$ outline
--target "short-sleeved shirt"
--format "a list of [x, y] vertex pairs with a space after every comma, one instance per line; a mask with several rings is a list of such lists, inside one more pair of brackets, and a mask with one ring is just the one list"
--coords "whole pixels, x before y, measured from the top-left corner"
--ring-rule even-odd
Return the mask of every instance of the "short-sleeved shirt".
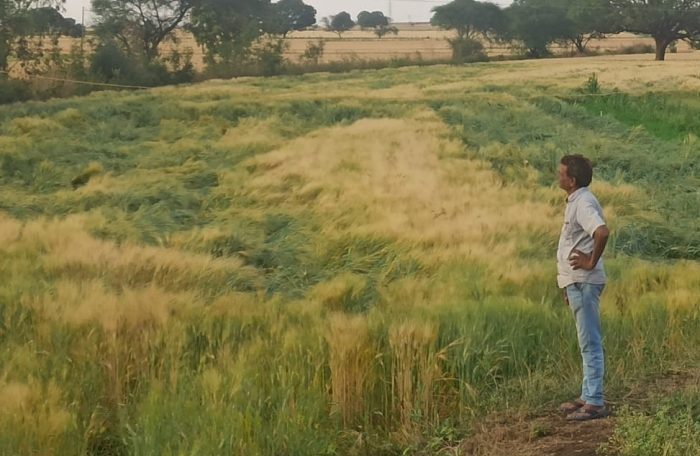
[[558, 270], [557, 279], [560, 289], [575, 283], [606, 284], [606, 277], [602, 256], [594, 269], [589, 271], [581, 269], [575, 271], [569, 263], [569, 259], [575, 249], [588, 255], [592, 253], [594, 245], [593, 235], [597, 229], [605, 224], [602, 208], [596, 198], [587, 187], [578, 189], [568, 196], [564, 222], [558, 245], [557, 258]]

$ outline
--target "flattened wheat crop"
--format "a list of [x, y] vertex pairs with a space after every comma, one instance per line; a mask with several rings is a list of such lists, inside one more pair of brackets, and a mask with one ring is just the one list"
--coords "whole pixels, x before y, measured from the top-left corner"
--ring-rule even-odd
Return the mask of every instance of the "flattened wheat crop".
[[[611, 399], [620, 398], [650, 376], [696, 364], [700, 347], [700, 225], [697, 57], [679, 56], [662, 63], [624, 57], [431, 67], [213, 82], [130, 93], [103, 92], [80, 98], [0, 107], [0, 454], [247, 454], [432, 454], [457, 445], [486, 415], [543, 411], [576, 390], [580, 368], [573, 323], [555, 285], [555, 251], [563, 210], [563, 195], [554, 182], [559, 156], [572, 152], [588, 154], [597, 165], [593, 191], [601, 198], [613, 234], [605, 257], [610, 279], [602, 303]], [[601, 93], [594, 98], [581, 89], [595, 72]], [[644, 420], [630, 411], [630, 425]]]

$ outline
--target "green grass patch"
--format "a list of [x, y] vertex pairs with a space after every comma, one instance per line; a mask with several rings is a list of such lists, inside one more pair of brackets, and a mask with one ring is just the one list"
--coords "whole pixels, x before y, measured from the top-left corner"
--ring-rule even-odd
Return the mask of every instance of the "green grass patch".
[[620, 92], [614, 92], [592, 96], [585, 96], [578, 99], [574, 98], [573, 103], [582, 106], [591, 114], [601, 116], [609, 116], [630, 127], [642, 126], [652, 136], [665, 140], [682, 140], [691, 135], [696, 137], [700, 136], [700, 95], [692, 93], [657, 93], [651, 92], [636, 96]]

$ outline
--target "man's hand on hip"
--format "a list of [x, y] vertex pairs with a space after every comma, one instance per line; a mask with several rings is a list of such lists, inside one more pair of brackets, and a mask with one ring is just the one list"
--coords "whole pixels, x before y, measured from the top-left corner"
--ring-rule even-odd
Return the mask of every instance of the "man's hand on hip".
[[595, 268], [595, 264], [593, 262], [592, 256], [584, 253], [579, 250], [574, 250], [572, 254], [569, 258], [569, 263], [575, 271], [581, 269], [589, 271]]

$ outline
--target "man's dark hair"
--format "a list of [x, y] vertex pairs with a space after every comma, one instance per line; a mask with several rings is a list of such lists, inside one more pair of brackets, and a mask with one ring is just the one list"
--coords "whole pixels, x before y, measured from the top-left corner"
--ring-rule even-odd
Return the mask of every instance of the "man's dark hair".
[[575, 179], [577, 188], [586, 187], [591, 183], [593, 171], [591, 161], [587, 158], [579, 154], [567, 155], [562, 158], [560, 164], [567, 166], [567, 175], [571, 178]]

